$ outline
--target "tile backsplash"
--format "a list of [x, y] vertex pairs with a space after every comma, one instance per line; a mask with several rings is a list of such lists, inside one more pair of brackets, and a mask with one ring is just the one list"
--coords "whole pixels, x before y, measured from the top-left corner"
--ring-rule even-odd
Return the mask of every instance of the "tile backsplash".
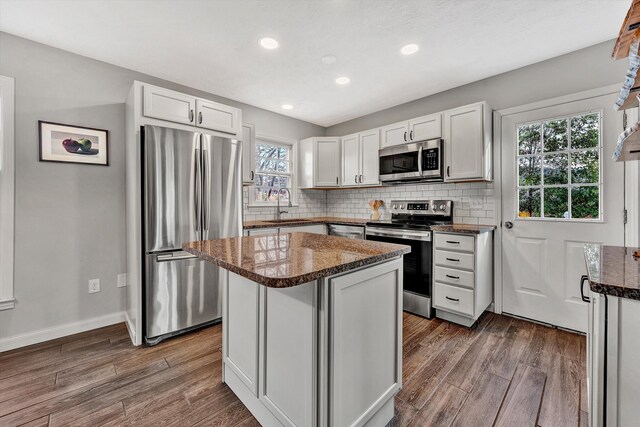
[[[480, 182], [478, 183], [459, 183], [415, 184], [370, 188], [360, 188], [336, 190], [298, 190], [298, 207], [282, 207], [289, 212], [284, 218], [323, 216], [333, 216], [359, 218], [369, 218], [371, 212], [367, 201], [375, 199], [383, 200], [385, 204], [380, 210], [382, 219], [387, 219], [390, 215], [389, 205], [392, 200], [445, 199], [454, 201], [454, 222], [459, 223], [496, 225], [494, 190], [494, 183]], [[249, 188], [245, 188], [243, 192], [244, 220], [263, 220], [275, 218], [275, 207], [248, 207]]]

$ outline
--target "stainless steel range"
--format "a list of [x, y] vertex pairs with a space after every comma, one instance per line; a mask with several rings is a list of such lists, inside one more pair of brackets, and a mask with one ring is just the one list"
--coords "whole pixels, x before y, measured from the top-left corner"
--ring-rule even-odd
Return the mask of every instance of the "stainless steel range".
[[451, 224], [453, 220], [453, 202], [449, 200], [397, 200], [391, 202], [391, 219], [382, 221], [366, 223], [366, 239], [370, 240], [401, 244], [411, 246], [411, 253], [404, 255], [404, 287], [403, 304], [404, 310], [428, 318], [432, 318], [432, 291], [433, 287], [432, 264], [432, 235], [431, 226], [441, 224]]

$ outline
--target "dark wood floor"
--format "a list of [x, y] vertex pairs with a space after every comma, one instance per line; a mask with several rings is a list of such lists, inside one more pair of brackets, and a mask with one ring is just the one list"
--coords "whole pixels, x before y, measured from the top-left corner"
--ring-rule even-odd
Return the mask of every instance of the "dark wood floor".
[[[124, 323], [0, 354], [0, 426], [85, 426], [159, 425], [258, 426], [257, 422], [221, 380], [221, 329], [219, 325], [148, 348], [136, 348], [131, 345]], [[396, 400], [396, 415], [392, 426], [570, 426], [587, 425], [584, 369], [585, 357], [585, 338], [578, 335], [503, 316], [487, 314], [473, 330], [438, 320], [428, 320], [404, 314], [403, 388]]]

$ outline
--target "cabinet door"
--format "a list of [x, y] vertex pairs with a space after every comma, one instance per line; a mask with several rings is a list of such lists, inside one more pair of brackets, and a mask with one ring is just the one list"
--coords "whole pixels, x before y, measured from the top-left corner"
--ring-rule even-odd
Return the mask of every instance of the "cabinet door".
[[402, 144], [409, 142], [409, 135], [408, 122], [402, 122], [389, 125], [385, 126], [381, 128], [381, 148]]
[[442, 114], [438, 113], [410, 120], [409, 123], [409, 140], [413, 142], [439, 138], [442, 136], [441, 115]]
[[254, 184], [255, 170], [255, 130], [254, 125], [246, 123], [242, 123], [242, 135], [243, 163], [242, 167], [243, 175], [243, 183], [249, 185]]
[[315, 163], [314, 167], [315, 171], [315, 187], [335, 187], [340, 185], [341, 165], [341, 161], [340, 138], [316, 138], [315, 143]]
[[343, 186], [353, 186], [358, 185], [361, 172], [360, 165], [360, 138], [358, 134], [342, 137], [342, 147], [343, 153], [342, 160], [343, 166], [342, 182]]
[[360, 133], [360, 151], [361, 155], [360, 162], [360, 174], [361, 174], [359, 182], [364, 185], [374, 185], [379, 184], [379, 156], [380, 134], [379, 129]]
[[215, 102], [198, 99], [196, 100], [197, 122], [197, 126], [199, 127], [237, 135], [240, 131], [241, 126], [239, 122], [239, 110], [235, 108]]
[[170, 90], [150, 85], [143, 85], [143, 116], [174, 122], [193, 125], [195, 122], [195, 97]]
[[320, 234], [325, 235], [327, 234], [326, 230], [326, 226], [323, 224], [318, 224], [314, 225], [302, 226], [282, 227], [278, 229], [281, 234], [286, 233], [301, 232], [305, 233]]
[[483, 179], [484, 134], [483, 123], [483, 105], [479, 103], [444, 112], [444, 132], [444, 147], [446, 162], [445, 181]]

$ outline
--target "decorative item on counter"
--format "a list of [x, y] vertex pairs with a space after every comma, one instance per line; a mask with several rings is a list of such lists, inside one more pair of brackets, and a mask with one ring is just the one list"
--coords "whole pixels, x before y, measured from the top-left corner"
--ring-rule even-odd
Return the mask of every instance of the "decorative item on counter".
[[73, 126], [69, 125], [49, 122], [39, 121], [39, 161], [91, 164], [108, 166], [108, 130]]
[[379, 208], [385, 204], [382, 200], [372, 200], [368, 202], [368, 203], [372, 211], [371, 218], [373, 221], [377, 221], [380, 219], [380, 215]]
[[633, 253], [633, 257], [639, 260], [640, 260], [640, 249], [637, 250]]

